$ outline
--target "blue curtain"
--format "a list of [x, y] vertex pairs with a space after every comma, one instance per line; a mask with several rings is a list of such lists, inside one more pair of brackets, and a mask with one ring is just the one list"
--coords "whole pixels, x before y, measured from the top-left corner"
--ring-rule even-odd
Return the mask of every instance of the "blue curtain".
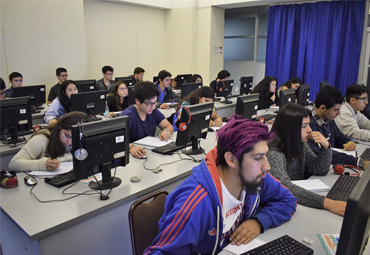
[[266, 51], [266, 76], [270, 75], [277, 78], [279, 87], [291, 78], [296, 76], [301, 78], [304, 83], [310, 84], [310, 100], [314, 100], [319, 88], [319, 82], [328, 81], [330, 85], [335, 86], [344, 94], [348, 85], [357, 82], [359, 63], [360, 58], [365, 8], [365, 1], [348, 1], [334, 2], [322, 2], [273, 6], [269, 7], [268, 16], [268, 27]]

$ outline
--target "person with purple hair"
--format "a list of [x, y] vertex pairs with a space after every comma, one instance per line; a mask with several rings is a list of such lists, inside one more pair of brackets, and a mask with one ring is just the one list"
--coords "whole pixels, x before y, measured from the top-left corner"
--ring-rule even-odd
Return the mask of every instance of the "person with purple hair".
[[188, 254], [192, 253], [207, 254], [218, 254], [228, 242], [237, 245], [246, 244], [270, 227], [277, 227], [286, 221], [290, 220], [296, 209], [297, 201], [287, 188], [269, 174], [270, 167], [266, 155], [268, 150], [267, 141], [273, 138], [267, 126], [261, 123], [245, 119], [235, 115], [230, 118], [228, 123], [218, 131], [217, 146], [209, 152], [198, 166], [194, 167], [192, 175], [167, 196], [164, 212], [159, 222], [159, 233], [150, 247], [145, 250], [144, 254]]

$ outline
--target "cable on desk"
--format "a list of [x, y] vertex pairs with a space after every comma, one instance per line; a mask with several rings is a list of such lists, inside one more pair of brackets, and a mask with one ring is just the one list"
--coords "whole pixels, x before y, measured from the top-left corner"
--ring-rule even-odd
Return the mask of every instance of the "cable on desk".
[[145, 165], [146, 161], [147, 163], [148, 157], [147, 157], [143, 163], [143, 165], [144, 169], [149, 170], [151, 171], [160, 167], [164, 165], [169, 165], [174, 163], [179, 162], [183, 160], [191, 160], [195, 162], [197, 162], [197, 160], [193, 157], [189, 155], [186, 155], [192, 158], [191, 159], [183, 158], [181, 156], [179, 151], [177, 152], [180, 157], [180, 159], [178, 160], [176, 160], [172, 162], [167, 163], [163, 163], [152, 169], [151, 168], [147, 168]]

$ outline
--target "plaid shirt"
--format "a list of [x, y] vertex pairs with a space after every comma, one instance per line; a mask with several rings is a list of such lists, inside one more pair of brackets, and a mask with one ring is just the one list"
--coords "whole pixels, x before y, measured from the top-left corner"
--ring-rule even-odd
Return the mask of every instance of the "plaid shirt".
[[315, 109], [312, 111], [312, 115], [315, 120], [316, 120], [320, 127], [324, 125], [325, 124], [329, 123], [330, 121], [331, 120], [326, 121], [322, 120], [320, 116], [318, 115]]

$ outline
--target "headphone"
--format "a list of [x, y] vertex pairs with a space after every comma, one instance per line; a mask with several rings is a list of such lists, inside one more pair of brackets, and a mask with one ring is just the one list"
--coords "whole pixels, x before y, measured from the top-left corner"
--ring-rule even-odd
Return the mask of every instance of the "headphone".
[[340, 175], [344, 173], [345, 172], [345, 168], [347, 168], [355, 172], [356, 173], [350, 173], [350, 175], [352, 175], [357, 176], [361, 174], [361, 170], [360, 169], [356, 167], [351, 165], [341, 164], [338, 163], [333, 166], [334, 173]]
[[85, 133], [84, 134], [83, 124], [79, 122], [78, 121], [79, 131], [79, 148], [75, 151], [74, 155], [76, 159], [81, 161], [85, 160], [88, 156], [88, 153], [86, 149], [84, 149]]
[[186, 131], [187, 128], [190, 124], [191, 118], [191, 114], [189, 108], [185, 106], [180, 106], [182, 107], [178, 107], [176, 114], [177, 114], [177, 118], [179, 118], [180, 111], [181, 109], [185, 109], [188, 115], [188, 121], [186, 122], [182, 122], [178, 124], [178, 130], [181, 131]]
[[[225, 86], [225, 84], [223, 80], [218, 81], [220, 82], [216, 82], [216, 90], [217, 90], [221, 92], [224, 90]], [[221, 81], [222, 83], [222, 87], [219, 87], [218, 85]]]

